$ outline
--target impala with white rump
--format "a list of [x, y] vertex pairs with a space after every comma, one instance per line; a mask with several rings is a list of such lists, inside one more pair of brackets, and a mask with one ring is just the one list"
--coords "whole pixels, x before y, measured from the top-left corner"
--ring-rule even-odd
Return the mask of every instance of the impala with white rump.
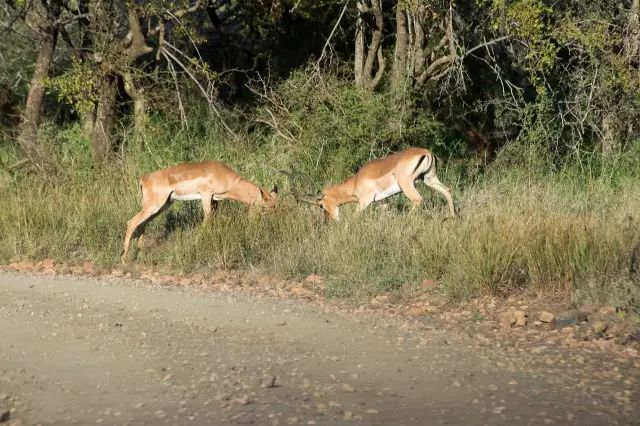
[[422, 177], [426, 185], [441, 193], [446, 198], [451, 216], [456, 214], [452, 197], [448, 188], [441, 183], [436, 174], [436, 158], [429, 150], [421, 148], [410, 148], [386, 157], [369, 162], [358, 171], [356, 175], [339, 184], [326, 188], [314, 203], [323, 208], [328, 218], [338, 221], [339, 215], [339, 205], [358, 202], [358, 211], [362, 211], [370, 204], [396, 194], [402, 191], [411, 201], [415, 209], [421, 202], [422, 198], [414, 186], [416, 179]]
[[277, 194], [276, 188], [268, 192], [234, 172], [231, 168], [219, 161], [207, 161], [198, 163], [187, 163], [178, 165], [146, 174], [140, 179], [139, 183], [142, 195], [142, 209], [132, 218], [128, 222], [121, 261], [125, 261], [131, 239], [137, 228], [142, 227], [140, 234], [144, 233], [144, 228], [149, 221], [164, 210], [175, 200], [187, 201], [192, 200], [201, 200], [204, 213], [205, 220], [209, 217], [215, 204], [220, 200], [229, 199], [241, 202], [253, 206], [271, 207], [275, 205]]

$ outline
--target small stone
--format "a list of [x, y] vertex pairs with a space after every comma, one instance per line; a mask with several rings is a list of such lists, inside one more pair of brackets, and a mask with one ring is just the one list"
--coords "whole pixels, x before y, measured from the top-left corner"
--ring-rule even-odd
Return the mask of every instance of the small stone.
[[292, 294], [298, 297], [305, 298], [312, 298], [314, 293], [300, 286], [297, 286], [293, 288], [292, 287], [291, 292]]
[[413, 305], [408, 308], [407, 313], [407, 314], [413, 316], [421, 316], [425, 314], [428, 310], [424, 305], [416, 304]]
[[592, 327], [593, 331], [597, 334], [601, 334], [605, 332], [606, 331], [608, 327], [606, 323], [604, 321], [598, 320], [593, 323]]
[[251, 403], [251, 399], [246, 395], [239, 398], [235, 399], [235, 403], [236, 402], [241, 405], [247, 405]]
[[436, 283], [432, 280], [428, 279], [424, 279], [421, 284], [421, 287], [424, 289], [430, 289], [434, 288], [435, 284]]
[[497, 406], [493, 408], [492, 411], [495, 414], [500, 414], [507, 408], [504, 406]]
[[305, 279], [306, 282], [314, 284], [321, 284], [325, 281], [324, 280], [320, 275], [314, 274], [309, 274]]
[[11, 416], [11, 414], [10, 410], [6, 410], [2, 409], [1, 411], [0, 409], [0, 423], [9, 421]]
[[501, 327], [504, 328], [509, 328], [514, 324], [515, 324], [517, 320], [514, 314], [514, 310], [510, 309], [511, 310], [504, 311], [498, 314], [498, 321]]
[[84, 262], [82, 266], [82, 269], [85, 274], [93, 274], [95, 271], [95, 263], [90, 261], [86, 261], [88, 262]]
[[611, 315], [616, 313], [616, 308], [612, 306], [608, 305], [600, 308], [598, 311], [599, 314], [604, 316]]
[[0, 393], [0, 401], [5, 400], [9, 398], [8, 394], [4, 393]]
[[527, 324], [527, 315], [524, 311], [520, 310], [515, 310], [514, 315], [516, 320], [515, 325], [519, 327], [521, 327]]
[[263, 388], [273, 388], [277, 386], [276, 381], [277, 377], [274, 375], [267, 374], [262, 378], [260, 386]]
[[539, 320], [542, 322], [546, 323], [550, 323], [554, 319], [554, 315], [551, 313], [546, 311], [542, 311], [540, 314]]
[[347, 392], [353, 392], [354, 390], [354, 388], [348, 384], [344, 383], [342, 386], [342, 389]]

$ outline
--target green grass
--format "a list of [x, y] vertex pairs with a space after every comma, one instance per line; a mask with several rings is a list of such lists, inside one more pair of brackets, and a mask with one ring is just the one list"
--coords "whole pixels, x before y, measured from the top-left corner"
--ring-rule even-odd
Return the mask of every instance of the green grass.
[[[640, 167], [640, 146], [636, 143], [624, 155], [604, 161], [597, 155], [581, 151], [579, 157], [555, 154], [532, 139], [536, 132], [522, 131], [522, 142], [511, 143], [485, 170], [466, 160], [446, 160], [447, 152], [462, 159], [461, 144], [423, 111], [412, 111], [410, 105], [400, 109], [391, 95], [355, 89], [350, 81], [327, 77], [321, 85], [309, 84], [304, 73], [295, 74], [274, 91], [278, 101], [245, 113], [222, 111], [240, 136], [232, 139], [215, 120], [198, 110], [190, 111], [189, 129], [152, 115], [142, 141], [128, 138], [126, 124], [118, 158], [103, 169], [92, 168], [90, 144], [78, 125], [61, 128], [43, 125], [41, 142], [52, 167], [46, 174], [20, 169], [12, 174], [0, 172], [0, 260], [51, 258], [69, 262], [91, 260], [106, 268], [118, 265], [126, 223], [140, 208], [137, 182], [141, 174], [183, 161], [213, 159], [225, 161], [244, 176], [268, 188], [277, 183], [281, 188], [281, 201], [276, 212], [264, 216], [231, 202], [223, 202], [211, 221], [202, 225], [199, 202], [177, 203], [148, 226], [144, 249], [130, 267], [153, 267], [182, 272], [210, 272], [219, 269], [252, 269], [286, 278], [302, 278], [314, 272], [325, 279], [327, 296], [364, 298], [399, 289], [403, 295], [420, 290], [421, 280], [431, 279], [454, 301], [488, 294], [505, 296], [520, 291], [556, 297], [572, 297], [578, 300], [637, 307], [640, 302], [640, 279], [630, 273], [633, 251], [640, 240]], [[294, 203], [291, 191], [314, 192], [351, 174], [367, 161], [408, 145], [428, 146], [445, 159], [437, 174], [450, 189], [463, 214], [456, 220], [445, 220], [445, 200], [419, 183], [418, 188], [425, 197], [422, 209], [411, 212], [402, 194], [357, 216], [353, 206], [343, 206], [340, 223], [325, 223], [320, 209]], [[0, 144], [9, 153], [11, 141], [5, 138]], [[272, 120], [278, 129], [257, 123]], [[296, 171], [288, 178], [280, 170]]]
[[[629, 276], [632, 249], [640, 240], [637, 215], [640, 210], [640, 187], [636, 176], [601, 175], [584, 178], [582, 170], [574, 169], [554, 173], [496, 163], [495, 168], [469, 182], [461, 182], [455, 169], [444, 170], [442, 180], [451, 186], [463, 216], [446, 221], [444, 200], [419, 183], [426, 202], [421, 210], [410, 212], [401, 194], [385, 206], [379, 203], [358, 216], [352, 207], [343, 207], [343, 217], [340, 223], [325, 223], [320, 210], [312, 206], [298, 205], [285, 192], [275, 213], [265, 216], [232, 202], [223, 202], [211, 221], [202, 225], [199, 202], [177, 203], [147, 227], [144, 249], [132, 264], [168, 268], [177, 272], [209, 272], [219, 269], [253, 269], [287, 278], [300, 278], [315, 272], [325, 278], [327, 296], [360, 298], [408, 287], [418, 288], [423, 279], [433, 279], [451, 299], [464, 299], [486, 294], [508, 295], [520, 290], [563, 297], [574, 295], [583, 300], [621, 305], [637, 303], [640, 285]], [[125, 224], [140, 206], [135, 182], [141, 172], [132, 157], [124, 165], [95, 175], [78, 171], [50, 181], [26, 177], [7, 188], [0, 199], [0, 260], [50, 258], [66, 261], [90, 259], [105, 267], [118, 265]]]

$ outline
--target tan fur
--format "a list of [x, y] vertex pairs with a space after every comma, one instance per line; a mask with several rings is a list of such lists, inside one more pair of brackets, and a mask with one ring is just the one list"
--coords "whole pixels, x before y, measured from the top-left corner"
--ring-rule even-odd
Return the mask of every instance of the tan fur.
[[[415, 188], [414, 181], [423, 174], [425, 184], [439, 192], [446, 198], [451, 216], [455, 216], [455, 210], [450, 191], [437, 179], [435, 157], [429, 150], [422, 148], [409, 148], [386, 157], [369, 162], [359, 170], [357, 174], [341, 183], [327, 188], [323, 192], [318, 202], [329, 219], [338, 220], [339, 216], [339, 205], [358, 202], [358, 211], [362, 211], [371, 203], [378, 200], [376, 196], [386, 197], [385, 192], [396, 185], [412, 202], [414, 207], [421, 203], [422, 198]], [[424, 161], [419, 161], [424, 155]]]
[[140, 180], [140, 186], [142, 193], [142, 209], [133, 218], [128, 221], [122, 258], [123, 263], [126, 258], [131, 238], [138, 227], [142, 226], [142, 234], [147, 223], [172, 203], [172, 197], [179, 199], [183, 197], [199, 197], [202, 201], [205, 220], [209, 217], [217, 201], [227, 199], [238, 201], [251, 206], [273, 206], [276, 200], [276, 191], [269, 193], [236, 173], [224, 163], [217, 161], [206, 161], [197, 163], [185, 163], [146, 174]]

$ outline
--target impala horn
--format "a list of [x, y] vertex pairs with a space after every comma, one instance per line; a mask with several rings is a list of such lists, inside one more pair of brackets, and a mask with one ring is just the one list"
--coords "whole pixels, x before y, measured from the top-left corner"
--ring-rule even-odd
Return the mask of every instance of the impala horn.
[[301, 196], [294, 195], [295, 198], [297, 202], [299, 202], [314, 205], [318, 205], [318, 197], [313, 197], [312, 195], [308, 195], [300, 197]]
[[286, 176], [289, 181], [291, 189], [292, 194], [294, 198], [297, 202], [309, 204], [314, 205], [318, 205], [318, 202], [322, 195], [320, 194], [316, 196], [312, 194], [301, 195], [299, 192], [294, 189], [293, 181], [294, 181], [296, 176], [301, 177], [311, 182], [312, 182], [310, 178], [306, 175], [294, 169], [290, 171], [279, 169], [278, 171]]

